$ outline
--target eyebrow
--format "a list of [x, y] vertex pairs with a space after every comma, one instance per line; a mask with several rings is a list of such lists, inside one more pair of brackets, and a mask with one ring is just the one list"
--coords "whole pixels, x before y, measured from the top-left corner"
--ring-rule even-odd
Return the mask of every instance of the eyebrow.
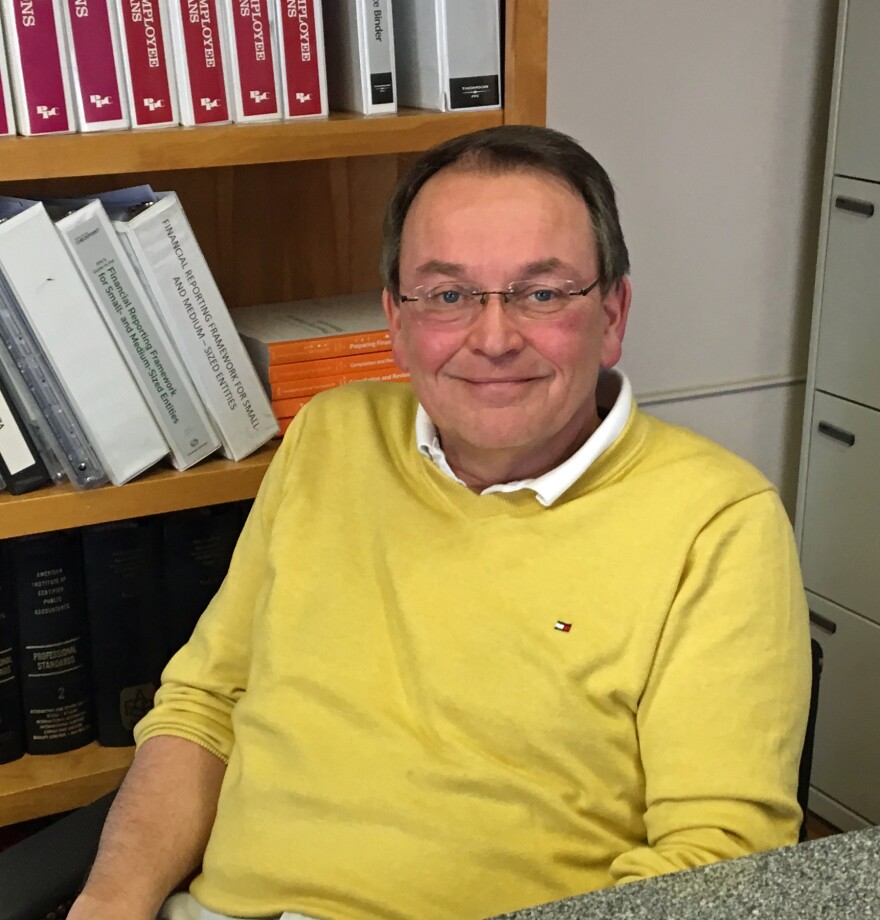
[[[465, 266], [458, 263], [453, 263], [435, 259], [431, 259], [416, 268], [417, 275], [426, 276], [435, 274], [459, 277], [463, 276], [466, 272]], [[523, 279], [528, 279], [555, 271], [565, 264], [555, 256], [525, 264], [522, 269], [519, 276]]]
[[465, 272], [465, 268], [462, 264], [448, 262], [435, 259], [431, 259], [416, 268], [416, 273], [422, 276], [433, 275], [462, 276]]
[[528, 279], [553, 272], [564, 266], [560, 259], [553, 257], [540, 260], [528, 264], [523, 267], [521, 275], [522, 279]]

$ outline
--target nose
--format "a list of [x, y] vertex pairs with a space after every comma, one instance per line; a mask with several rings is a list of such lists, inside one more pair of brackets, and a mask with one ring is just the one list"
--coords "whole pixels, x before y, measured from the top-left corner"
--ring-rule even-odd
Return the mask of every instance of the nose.
[[495, 359], [522, 349], [524, 340], [516, 323], [505, 308], [505, 299], [503, 294], [495, 292], [487, 295], [485, 305], [468, 330], [468, 344], [475, 351]]

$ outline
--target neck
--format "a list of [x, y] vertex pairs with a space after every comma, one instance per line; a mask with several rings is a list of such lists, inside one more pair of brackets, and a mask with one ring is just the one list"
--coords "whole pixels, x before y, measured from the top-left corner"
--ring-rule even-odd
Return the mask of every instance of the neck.
[[493, 485], [535, 478], [555, 468], [574, 454], [596, 430], [601, 423], [595, 406], [586, 423], [578, 423], [573, 432], [568, 425], [548, 442], [543, 442], [539, 445], [528, 445], [515, 449], [503, 448], [493, 449], [475, 448], [452, 439], [447, 440], [439, 433], [440, 440], [448, 463], [453, 471], [471, 491], [478, 493]]

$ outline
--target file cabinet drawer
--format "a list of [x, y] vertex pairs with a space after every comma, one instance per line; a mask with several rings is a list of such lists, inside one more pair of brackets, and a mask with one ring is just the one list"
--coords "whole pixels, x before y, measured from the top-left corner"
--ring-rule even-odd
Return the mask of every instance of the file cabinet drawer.
[[837, 143], [834, 173], [880, 180], [880, 70], [877, 66], [877, 49], [880, 44], [880, 4], [875, 0], [849, 0], [843, 61]]
[[821, 393], [816, 393], [810, 442], [803, 524], [802, 561], [805, 582], [808, 589], [880, 623], [880, 413]]
[[813, 595], [808, 595], [812, 621], [811, 634], [823, 648], [824, 664], [820, 687], [811, 783], [819, 790], [872, 823], [880, 823], [880, 709], [876, 702], [880, 699], [880, 627]]
[[847, 179], [835, 178], [833, 185], [819, 331], [819, 345], [816, 369], [816, 388], [850, 399], [880, 408], [880, 256], [880, 185]]

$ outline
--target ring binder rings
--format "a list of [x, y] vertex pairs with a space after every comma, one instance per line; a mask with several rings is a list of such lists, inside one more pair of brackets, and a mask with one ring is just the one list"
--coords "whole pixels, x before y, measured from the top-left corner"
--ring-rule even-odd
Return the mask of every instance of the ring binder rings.
[[20, 373], [39, 413], [45, 420], [58, 447], [57, 457], [71, 483], [80, 488], [95, 487], [107, 483], [107, 477], [94, 451], [88, 442], [66, 396], [18, 313], [17, 306], [4, 278], [0, 272], [0, 342], [5, 348], [0, 347], [0, 361], [5, 364], [6, 352], [13, 362], [11, 374]]

